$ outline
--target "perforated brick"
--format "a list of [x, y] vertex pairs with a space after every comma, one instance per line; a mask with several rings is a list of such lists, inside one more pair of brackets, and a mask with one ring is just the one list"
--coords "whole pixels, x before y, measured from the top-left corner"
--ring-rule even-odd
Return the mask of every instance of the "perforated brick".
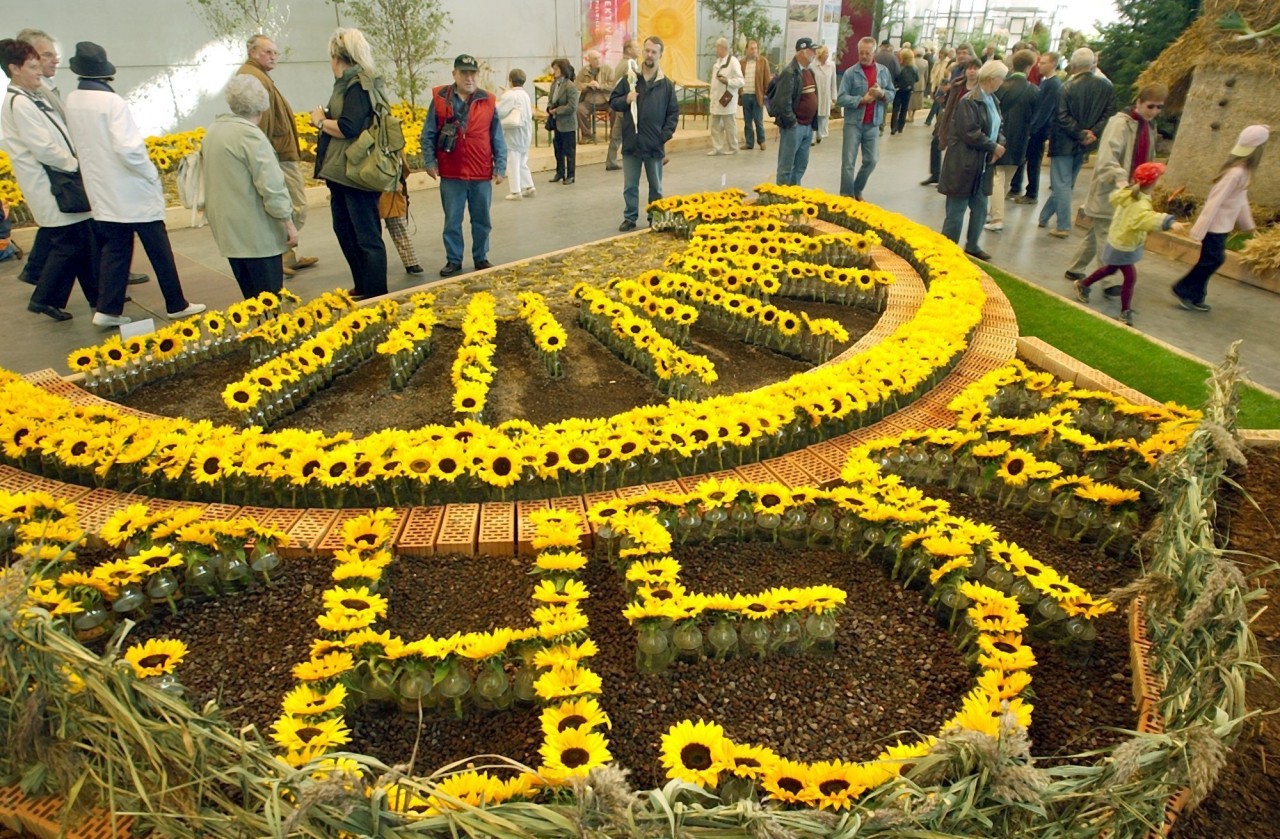
[[26, 491], [33, 492], [46, 492], [64, 501], [77, 502], [90, 492], [90, 488], [43, 477], [37, 477], [30, 485], [26, 487]]
[[806, 486], [809, 482], [809, 476], [799, 461], [793, 457], [794, 453], [763, 461], [764, 465], [774, 477], [774, 479], [789, 487]]
[[626, 499], [642, 496], [647, 494], [648, 490], [645, 485], [636, 486], [622, 487], [617, 490], [619, 497]]
[[0, 465], [0, 490], [11, 492], [20, 492], [24, 491], [37, 480], [37, 476], [7, 465]]
[[481, 505], [477, 534], [477, 550], [480, 555], [491, 556], [513, 556], [515, 552], [515, 505], [508, 502], [490, 502]]
[[450, 504], [445, 507], [444, 513], [435, 547], [437, 554], [456, 553], [470, 556], [475, 554], [480, 510], [480, 504]]
[[293, 525], [286, 531], [289, 538], [289, 545], [280, 549], [281, 555], [290, 558], [298, 558], [315, 556], [317, 546], [337, 516], [337, 511], [323, 509], [310, 508], [305, 510]]
[[748, 463], [740, 466], [735, 469], [735, 476], [741, 480], [753, 483], [763, 483], [775, 481], [773, 474], [765, 467], [760, 463]]
[[13, 831], [21, 831], [21, 822], [17, 813], [17, 809], [25, 797], [18, 784], [0, 787], [0, 824], [3, 824]]
[[[249, 517], [262, 526], [282, 531], [287, 533], [298, 521], [302, 516], [305, 510], [294, 508], [272, 507], [243, 507], [233, 509], [234, 517]], [[206, 515], [212, 515], [212, 508], [218, 505], [211, 505], [211, 511], [206, 511]], [[233, 517], [229, 515], [219, 517], [223, 519]]]
[[240, 511], [248, 508], [242, 508], [237, 505], [230, 504], [212, 503], [204, 506], [202, 517], [205, 521], [217, 521], [226, 520], [242, 514]]
[[680, 483], [674, 480], [653, 482], [646, 485], [649, 491], [675, 494], [679, 494], [685, 491]]
[[434, 554], [436, 541], [444, 515], [444, 508], [439, 506], [423, 507], [409, 508], [396, 545], [396, 553], [403, 556], [426, 557]]

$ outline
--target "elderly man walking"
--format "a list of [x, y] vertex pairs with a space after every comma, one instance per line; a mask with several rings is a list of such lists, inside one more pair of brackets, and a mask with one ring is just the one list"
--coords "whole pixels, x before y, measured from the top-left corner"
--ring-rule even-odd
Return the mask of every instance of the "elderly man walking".
[[679, 117], [678, 103], [673, 82], [663, 75], [660, 63], [664, 48], [662, 40], [656, 36], [649, 36], [643, 43], [644, 62], [638, 67], [632, 62], [613, 90], [610, 100], [611, 109], [621, 114], [622, 153], [624, 174], [624, 219], [618, 229], [623, 232], [636, 229], [639, 213], [638, 198], [640, 170], [643, 166], [648, 184], [648, 199], [650, 203], [662, 198], [662, 170], [666, 144], [675, 133]]
[[[622, 142], [621, 125], [621, 113], [611, 109], [610, 140], [606, 155], [606, 171], [616, 171], [622, 168], [618, 161], [618, 155], [620, 151]], [[612, 79], [615, 86], [618, 80], [625, 76], [633, 61], [637, 60], [639, 56], [639, 46], [637, 42], [628, 38], [623, 44], [622, 50], [623, 56], [614, 69]]]
[[727, 39], [720, 37], [715, 44], [716, 59], [712, 67], [709, 93], [710, 99], [710, 134], [713, 148], [707, 155], [735, 154], [737, 150], [737, 140], [735, 118], [738, 107], [739, 92], [743, 89], [745, 82], [740, 62], [730, 52]]
[[803, 37], [796, 41], [794, 58], [778, 74], [771, 104], [780, 133], [776, 181], [777, 185], [799, 185], [808, 164], [813, 125], [817, 112], [816, 78], [811, 68], [816, 55], [815, 44], [811, 38]]
[[[895, 93], [890, 69], [875, 60], [875, 40], [865, 36], [858, 43], [859, 63], [845, 72], [842, 78], [836, 102], [843, 110], [844, 118], [840, 194], [861, 200], [866, 184], [878, 161], [878, 141], [885, 114], [885, 106]], [[854, 169], [860, 151], [863, 158], [855, 177]]]
[[[294, 225], [301, 231], [307, 219], [307, 205], [304, 179], [300, 166], [300, 147], [291, 107], [275, 85], [269, 74], [276, 67], [279, 51], [274, 41], [263, 34], [256, 34], [247, 40], [247, 59], [237, 74], [255, 77], [266, 90], [270, 101], [268, 109], [261, 114], [260, 128], [272, 145], [283, 173], [293, 208]], [[315, 256], [298, 256], [295, 248], [290, 247], [283, 255], [283, 271], [286, 276], [293, 276], [298, 269], [310, 267], [319, 261]]]
[[430, 177], [440, 179], [440, 194], [444, 215], [443, 242], [447, 261], [439, 273], [443, 277], [450, 277], [461, 272], [464, 246], [462, 223], [464, 211], [470, 211], [473, 265], [477, 271], [492, 267], [487, 257], [491, 229], [490, 212], [493, 185], [501, 185], [506, 166], [506, 148], [494, 96], [477, 85], [478, 61], [468, 53], [456, 56], [453, 67], [454, 84], [435, 87], [420, 138], [425, 170]]
[[1049, 142], [1051, 196], [1039, 213], [1039, 227], [1046, 227], [1056, 215], [1056, 228], [1049, 231], [1053, 237], [1068, 238], [1071, 225], [1071, 194], [1086, 154], [1093, 148], [1113, 110], [1113, 92], [1111, 83], [1093, 72], [1097, 58], [1092, 50], [1083, 47], [1073, 52], [1068, 65], [1069, 78], [1063, 88]]

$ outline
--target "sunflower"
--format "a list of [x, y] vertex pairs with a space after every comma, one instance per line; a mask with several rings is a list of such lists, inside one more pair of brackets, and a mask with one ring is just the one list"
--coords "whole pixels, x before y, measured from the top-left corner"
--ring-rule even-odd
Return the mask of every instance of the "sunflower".
[[337, 677], [353, 669], [355, 664], [353, 656], [349, 652], [341, 651], [334, 651], [294, 666], [292, 673], [295, 678], [308, 682], [321, 681]]
[[535, 687], [538, 696], [547, 701], [568, 697], [602, 693], [602, 681], [600, 676], [590, 670], [575, 665], [555, 669], [545, 673], [536, 680]]
[[345, 546], [366, 550], [374, 548], [384, 544], [390, 540], [391, 536], [389, 521], [385, 518], [380, 518], [366, 515], [351, 520], [343, 524], [342, 531], [342, 539]]
[[736, 776], [753, 779], [762, 778], [766, 772], [779, 761], [778, 755], [767, 747], [744, 744], [732, 744], [729, 759], [727, 763], [727, 770]]
[[775, 799], [784, 803], [806, 803], [806, 791], [809, 786], [809, 769], [805, 764], [787, 759], [780, 759], [766, 768], [762, 776], [762, 787]]
[[870, 786], [870, 780], [867, 769], [859, 764], [836, 760], [819, 762], [810, 766], [809, 771], [808, 786], [805, 792], [805, 797], [820, 808], [837, 810], [849, 808], [853, 800]]
[[555, 782], [562, 782], [573, 776], [584, 776], [594, 768], [613, 760], [605, 736], [599, 732], [578, 727], [569, 727], [547, 735], [539, 751], [544, 762], [539, 768], [540, 774]]
[[732, 743], [725, 737], [723, 729], [717, 724], [704, 722], [700, 718], [696, 723], [689, 720], [681, 721], [662, 736], [661, 757], [662, 765], [667, 768], [667, 777], [695, 784], [707, 788], [714, 788], [718, 782], [720, 773], [728, 768], [732, 760]]
[[100, 564], [90, 572], [90, 576], [99, 581], [104, 585], [114, 589], [127, 585], [140, 582], [142, 578], [141, 572], [125, 559], [119, 559]]
[[541, 551], [535, 559], [535, 566], [542, 571], [553, 572], [575, 572], [580, 570], [587, 564], [588, 560], [584, 554], [578, 551], [567, 551], [561, 552]]
[[1005, 633], [996, 635], [983, 633], [978, 636], [977, 642], [981, 651], [977, 663], [986, 668], [995, 669], [1004, 672], [1029, 669], [1036, 665], [1036, 659], [1030, 647], [1025, 645], [1020, 633]]
[[378, 617], [386, 617], [388, 602], [386, 598], [380, 595], [371, 593], [367, 587], [362, 586], [357, 588], [336, 587], [323, 593], [323, 599], [324, 607], [329, 610], [362, 611], [370, 611]]
[[1001, 480], [1008, 484], [1015, 486], [1023, 486], [1029, 479], [1027, 472], [1028, 466], [1036, 460], [1030, 453], [1019, 449], [1012, 449], [1005, 456], [1002, 466], [998, 469], [997, 473]]
[[81, 373], [87, 373], [92, 371], [98, 367], [99, 361], [99, 357], [96, 349], [91, 347], [74, 351], [70, 353], [67, 359], [67, 365], [71, 371]]
[[1028, 626], [1028, 618], [1019, 611], [1017, 602], [1009, 598], [973, 604], [966, 612], [979, 632], [994, 634], [1020, 632]]
[[144, 504], [135, 503], [113, 513], [101, 527], [99, 533], [102, 540], [112, 547], [121, 547], [132, 538], [147, 529], [152, 521], [148, 508]]
[[187, 647], [182, 641], [173, 639], [149, 639], [144, 644], [130, 646], [123, 657], [131, 664], [139, 678], [164, 675], [172, 672], [177, 665], [181, 663], [188, 651]]
[[181, 567], [184, 563], [182, 555], [174, 552], [172, 547], [166, 545], [162, 546], [154, 546], [141, 551], [129, 557], [128, 562], [142, 574], [147, 575], [154, 574], [166, 568]]
[[587, 599], [590, 595], [584, 583], [578, 580], [566, 580], [562, 585], [558, 586], [552, 580], [544, 579], [538, 583], [532, 595], [533, 599], [539, 602], [564, 604]]
[[642, 560], [631, 563], [626, 572], [626, 581], [652, 585], [676, 582], [682, 567], [679, 563], [671, 557], [667, 556], [652, 560]]
[[347, 695], [346, 687], [339, 683], [327, 692], [317, 691], [307, 684], [297, 686], [286, 695], [283, 701], [283, 709], [285, 714], [296, 717], [326, 714], [343, 706]]
[[423, 802], [420, 797], [413, 795], [408, 805], [403, 808], [405, 815], [410, 817], [431, 816], [441, 812], [501, 803], [506, 793], [504, 784], [498, 779], [486, 773], [469, 770], [447, 777], [435, 784], [434, 793]]
[[578, 644], [560, 644], [539, 650], [535, 653], [534, 662], [535, 666], [541, 669], [551, 669], [570, 666], [576, 666], [581, 660], [598, 654], [598, 648], [594, 641], [589, 638]]
[[273, 725], [272, 739], [290, 751], [325, 751], [332, 747], [348, 743], [350, 739], [350, 732], [341, 716], [326, 720], [301, 719], [286, 712]]
[[255, 407], [261, 399], [262, 391], [258, 386], [250, 382], [241, 381], [230, 383], [222, 392], [223, 403], [232, 410], [247, 411]]

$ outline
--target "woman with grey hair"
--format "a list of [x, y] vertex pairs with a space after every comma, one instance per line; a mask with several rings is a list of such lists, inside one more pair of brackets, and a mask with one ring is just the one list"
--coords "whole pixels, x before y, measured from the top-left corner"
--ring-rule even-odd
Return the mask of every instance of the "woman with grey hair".
[[991, 256], [980, 248], [980, 236], [987, 217], [988, 200], [993, 188], [994, 165], [1005, 153], [1005, 139], [999, 106], [994, 94], [1001, 86], [1008, 73], [1008, 67], [998, 59], [991, 59], [977, 71], [977, 86], [957, 102], [955, 112], [947, 131], [948, 140], [942, 165], [938, 191], [946, 196], [946, 213], [942, 233], [954, 242], [959, 242], [966, 209], [969, 214], [965, 253], [983, 260], [990, 260]]
[[279, 294], [283, 286], [282, 254], [297, 243], [298, 233], [292, 218], [292, 203], [274, 149], [258, 125], [271, 100], [261, 82], [251, 75], [237, 75], [228, 84], [224, 95], [232, 113], [220, 115], [206, 133], [202, 148], [205, 189], [205, 211], [218, 250], [228, 261], [243, 296], [249, 298], [268, 291]]

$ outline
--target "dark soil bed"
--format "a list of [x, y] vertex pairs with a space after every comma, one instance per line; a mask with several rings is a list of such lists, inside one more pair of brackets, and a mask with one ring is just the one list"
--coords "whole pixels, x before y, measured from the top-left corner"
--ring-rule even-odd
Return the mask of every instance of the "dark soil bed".
[[[950, 638], [918, 595], [887, 580], [880, 567], [837, 552], [797, 552], [767, 544], [724, 542], [681, 549], [676, 555], [683, 565], [682, 583], [694, 591], [760, 591], [776, 585], [834, 584], [850, 591], [848, 606], [841, 613], [835, 656], [803, 655], [675, 665], [657, 677], [636, 675], [634, 633], [621, 616], [626, 592], [610, 564], [595, 560], [588, 569], [590, 632], [602, 651], [591, 664], [605, 681], [602, 702], [614, 721], [610, 749], [644, 787], [663, 783], [658, 751], [662, 733], [684, 718], [718, 720], [734, 740], [768, 745], [785, 756], [809, 760], [870, 758], [898, 737], [933, 733], [956, 710], [973, 679]], [[161, 617], [135, 629], [135, 637], [180, 637], [192, 650], [178, 673], [196, 705], [218, 697], [234, 725], [253, 723], [266, 732], [278, 714], [282, 696], [292, 687], [291, 666], [306, 658], [330, 565], [324, 560], [298, 560], [276, 588], [184, 608], [177, 617]], [[398, 560], [390, 570], [389, 616], [378, 627], [407, 638], [527, 624], [532, 584], [524, 558], [435, 557]], [[1039, 663], [1033, 671], [1035, 752], [1045, 756], [1073, 753], [1114, 742], [1110, 728], [1132, 728], [1126, 626], [1122, 616], [1099, 621], [1099, 637], [1088, 660], [1071, 659], [1049, 644], [1033, 643]], [[497, 753], [535, 764], [540, 737], [536, 710], [473, 716], [461, 721], [430, 715], [422, 729], [390, 705], [368, 705], [347, 715], [354, 738], [351, 747], [392, 763], [407, 761], [418, 741], [418, 772], [476, 754]], [[955, 512], [995, 524], [1041, 559], [1097, 593], [1130, 578], [1132, 570], [1069, 540], [1048, 536], [1033, 522], [991, 503], [952, 497]]]

